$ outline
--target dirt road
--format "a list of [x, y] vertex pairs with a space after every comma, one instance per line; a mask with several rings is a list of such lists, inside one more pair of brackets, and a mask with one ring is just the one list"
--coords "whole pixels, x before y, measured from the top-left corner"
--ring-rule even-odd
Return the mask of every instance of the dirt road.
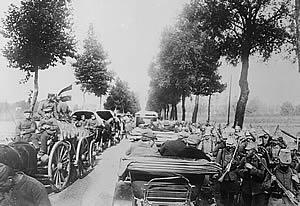
[[119, 168], [119, 164], [120, 158], [128, 147], [129, 143], [128, 141], [122, 141], [121, 143], [108, 149], [104, 151], [104, 153], [97, 157], [97, 164], [93, 171], [90, 172], [87, 176], [82, 179], [78, 179], [71, 185], [63, 191], [59, 193], [50, 195], [50, 199], [53, 206], [111, 206], [112, 204], [115, 187], [117, 180], [117, 173]]

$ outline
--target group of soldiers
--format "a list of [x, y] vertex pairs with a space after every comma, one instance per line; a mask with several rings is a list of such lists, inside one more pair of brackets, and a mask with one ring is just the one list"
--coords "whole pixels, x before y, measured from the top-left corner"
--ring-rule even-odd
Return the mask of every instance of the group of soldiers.
[[197, 144], [197, 148], [202, 151], [212, 160], [220, 164], [223, 169], [223, 174], [219, 176], [210, 177], [211, 184], [214, 184], [216, 190], [214, 194], [219, 196], [220, 204], [225, 206], [240, 205], [251, 206], [300, 205], [298, 197], [300, 193], [300, 187], [299, 174], [300, 170], [297, 149], [288, 149], [290, 148], [281, 136], [273, 136], [266, 130], [262, 129], [261, 133], [256, 132], [254, 128], [241, 130], [239, 126], [233, 128], [228, 126], [224, 128], [209, 123], [198, 125], [183, 122], [179, 123], [174, 123], [168, 122], [160, 122], [152, 123], [148, 126], [153, 130], [172, 130], [179, 135], [178, 140], [168, 141], [161, 146], [161, 151], [165, 150], [166, 145], [170, 148], [171, 146], [178, 150], [182, 142], [186, 143], [190, 136], [194, 139], [198, 137]]
[[299, 164], [296, 150], [291, 151], [281, 137], [273, 137], [266, 131], [262, 134], [257, 135], [254, 129], [247, 130], [243, 132], [238, 126], [231, 134], [229, 128], [223, 132], [229, 132], [218, 141], [213, 152], [216, 162], [220, 163], [224, 171], [223, 177], [219, 179], [220, 187], [221, 202], [225, 205], [247, 205], [251, 206], [276, 205], [298, 205], [299, 185]]
[[[59, 128], [58, 119], [70, 120], [70, 115], [71, 111], [66, 103], [62, 101], [60, 97], [57, 97], [53, 94], [48, 94], [48, 98], [40, 103], [34, 116], [31, 110], [24, 110], [24, 119], [18, 122], [16, 126], [16, 136], [14, 140], [16, 142], [31, 142], [38, 152], [38, 159], [44, 162], [48, 161], [47, 141], [51, 138], [56, 138], [60, 131]], [[40, 120], [37, 125], [36, 120]], [[35, 133], [38, 129], [39, 133]]]

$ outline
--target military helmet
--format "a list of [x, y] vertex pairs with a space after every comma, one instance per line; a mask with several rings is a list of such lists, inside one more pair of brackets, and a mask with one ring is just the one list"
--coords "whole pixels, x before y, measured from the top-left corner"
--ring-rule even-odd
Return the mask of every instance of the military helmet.
[[282, 164], [291, 164], [292, 160], [291, 155], [291, 151], [288, 149], [281, 149], [279, 152], [279, 156], [278, 154], [279, 159]]

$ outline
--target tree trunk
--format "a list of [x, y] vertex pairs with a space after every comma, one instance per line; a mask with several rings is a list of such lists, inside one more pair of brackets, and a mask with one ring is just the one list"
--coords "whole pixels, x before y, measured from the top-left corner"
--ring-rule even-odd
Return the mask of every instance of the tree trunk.
[[99, 100], [99, 108], [101, 111], [102, 107], [102, 95], [100, 95]]
[[239, 84], [241, 91], [239, 99], [237, 103], [236, 112], [235, 114], [234, 127], [238, 125], [239, 126], [242, 128], [244, 120], [245, 111], [248, 98], [250, 92], [249, 90], [247, 78], [248, 77], [249, 61], [250, 50], [249, 47], [246, 46], [243, 51], [241, 59], [242, 63], [242, 67], [241, 74], [239, 82]]
[[170, 116], [170, 120], [174, 120], [174, 107], [172, 103], [171, 105], [171, 109]]
[[210, 120], [210, 116], [211, 102], [211, 95], [209, 95], [208, 102], [208, 117], [207, 121], [209, 124]]
[[299, 0], [295, 0], [295, 12], [296, 28], [296, 33], [297, 49], [298, 65], [298, 72], [300, 72], [300, 4]]
[[183, 93], [182, 98], [182, 121], [185, 121], [185, 96]]
[[196, 123], [197, 121], [197, 117], [199, 105], [199, 95], [196, 95], [195, 100], [195, 104], [192, 116], [192, 123]]
[[34, 73], [34, 84], [33, 95], [31, 103], [31, 108], [30, 108], [32, 112], [34, 111], [38, 95], [39, 91], [38, 78], [39, 73], [37, 72], [39, 72], [38, 67]]
[[167, 103], [166, 106], [167, 110], [166, 108], [167, 113], [166, 116], [166, 120], [170, 119], [169, 118], [169, 105]]
[[175, 109], [174, 113], [175, 115], [175, 120], [178, 120], [177, 105], [177, 104], [174, 105]]

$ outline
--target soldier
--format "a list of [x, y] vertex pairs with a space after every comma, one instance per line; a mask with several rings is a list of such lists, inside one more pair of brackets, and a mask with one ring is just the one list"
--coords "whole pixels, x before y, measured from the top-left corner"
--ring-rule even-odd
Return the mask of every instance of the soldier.
[[259, 160], [255, 154], [258, 154], [257, 149], [258, 147], [256, 142], [250, 141], [246, 147], [247, 156], [242, 159], [239, 166], [239, 174], [242, 178], [241, 190], [244, 206], [265, 206], [265, 196], [262, 184], [264, 180], [265, 176], [265, 169], [262, 163], [266, 166], [266, 161], [262, 156]]
[[70, 118], [71, 110], [68, 105], [67, 103], [62, 101], [62, 97], [60, 96], [58, 97], [57, 112], [59, 119], [69, 120]]
[[0, 205], [3, 206], [51, 206], [46, 189], [45, 189], [44, 185], [37, 180], [27, 175], [22, 172], [16, 172], [10, 167], [4, 164], [0, 163]]
[[35, 132], [37, 128], [37, 126], [35, 122], [32, 118], [31, 116], [32, 112], [30, 110], [26, 110], [25, 109], [24, 114], [25, 119], [24, 119], [17, 124], [16, 129], [16, 137], [15, 142], [32, 142], [35, 147], [35, 148], [39, 148], [38, 142], [36, 138]]
[[220, 187], [221, 203], [225, 206], [229, 206], [236, 205], [238, 200], [238, 196], [240, 187], [240, 179], [238, 175], [238, 168], [237, 170], [238, 162], [238, 158], [236, 154], [235, 157], [233, 157], [235, 149], [238, 146], [236, 141], [235, 141], [234, 137], [229, 137], [226, 141], [226, 146], [224, 147], [219, 149], [217, 154], [216, 161], [216, 162], [220, 164], [224, 170], [230, 162], [232, 158], [234, 158], [229, 172], [225, 175], [223, 180], [220, 180]]
[[44, 109], [46, 108], [50, 108], [53, 112], [54, 117], [58, 120], [57, 109], [55, 98], [55, 94], [48, 94], [48, 98], [40, 103], [37, 110], [37, 113], [41, 119], [42, 118], [46, 115], [45, 114]]
[[290, 167], [290, 165], [292, 161], [291, 155], [291, 151], [287, 149], [281, 149], [279, 153], [279, 159], [280, 163], [279, 164], [274, 170], [273, 175], [267, 174], [266, 178], [263, 185], [269, 191], [271, 196], [270, 197], [268, 203], [269, 206], [279, 206], [296, 205], [291, 203], [287, 196], [279, 186], [276, 180], [280, 182], [284, 187], [285, 189], [293, 194], [299, 195], [299, 179], [298, 175], [296, 171]]
[[83, 115], [82, 113], [81, 118], [79, 121], [77, 125], [77, 127], [81, 127], [84, 128], [88, 126], [88, 122], [84, 114]]
[[58, 133], [59, 135], [59, 128], [58, 123], [56, 119], [52, 117], [52, 112], [53, 112], [51, 108], [45, 108], [43, 112], [44, 112], [45, 116], [44, 117], [40, 122], [39, 125], [39, 129], [41, 133], [40, 136], [41, 142], [41, 146], [40, 150], [38, 154], [38, 158], [45, 157], [46, 160], [47, 158], [47, 141], [51, 138], [57, 137], [56, 136]]

